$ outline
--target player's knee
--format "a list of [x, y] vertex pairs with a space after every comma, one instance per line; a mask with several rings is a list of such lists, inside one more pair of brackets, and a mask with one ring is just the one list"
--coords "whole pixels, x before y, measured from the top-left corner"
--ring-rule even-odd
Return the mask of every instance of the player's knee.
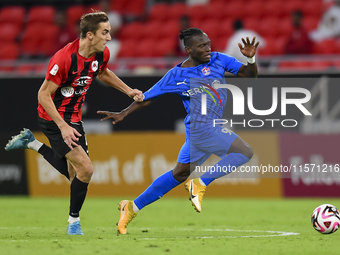
[[82, 166], [81, 167], [81, 171], [78, 171], [77, 174], [78, 178], [82, 180], [80, 181], [86, 182], [90, 182], [91, 178], [93, 174], [93, 167], [91, 161], [87, 162], [83, 162]]

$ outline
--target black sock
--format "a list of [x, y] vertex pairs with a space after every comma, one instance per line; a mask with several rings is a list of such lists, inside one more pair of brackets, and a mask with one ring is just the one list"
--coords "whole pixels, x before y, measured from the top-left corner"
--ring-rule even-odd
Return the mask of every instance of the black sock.
[[73, 217], [79, 217], [79, 211], [80, 211], [85, 199], [87, 191], [88, 183], [85, 183], [81, 181], [75, 177], [72, 182], [71, 184], [70, 199], [70, 213], [69, 215]]
[[70, 179], [69, 175], [68, 168], [67, 160], [64, 158], [59, 159], [55, 154], [52, 148], [48, 147], [47, 145], [43, 144], [41, 148], [37, 151], [42, 155], [43, 155], [44, 159], [48, 161], [51, 165], [68, 179]]

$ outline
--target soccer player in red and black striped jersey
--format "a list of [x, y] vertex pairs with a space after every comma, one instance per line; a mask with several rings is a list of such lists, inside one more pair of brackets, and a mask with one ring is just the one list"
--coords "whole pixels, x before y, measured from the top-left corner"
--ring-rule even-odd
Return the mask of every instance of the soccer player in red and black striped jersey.
[[94, 12], [82, 16], [80, 24], [81, 34], [80, 38], [70, 43], [60, 50], [51, 58], [45, 79], [38, 93], [38, 110], [40, 127], [49, 140], [52, 148], [36, 140], [30, 130], [26, 129], [10, 140], [5, 149], [7, 150], [28, 148], [37, 151], [53, 166], [71, 181], [69, 225], [67, 229], [69, 235], [83, 235], [80, 225], [79, 213], [85, 199], [89, 182], [93, 173], [92, 163], [88, 155], [88, 149], [82, 122], [82, 108], [86, 94], [93, 80], [97, 77], [102, 81], [126, 94], [136, 101], [143, 101], [143, 95], [141, 91], [129, 87], [107, 68], [107, 64], [110, 57], [109, 49], [104, 45], [111, 39], [110, 33], [111, 27], [105, 12]]

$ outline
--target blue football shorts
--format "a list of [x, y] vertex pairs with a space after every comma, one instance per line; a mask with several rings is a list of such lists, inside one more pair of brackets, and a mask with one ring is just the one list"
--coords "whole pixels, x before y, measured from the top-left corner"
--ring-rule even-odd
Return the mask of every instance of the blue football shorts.
[[231, 145], [238, 135], [226, 128], [221, 126], [211, 127], [205, 126], [201, 128], [196, 130], [186, 130], [186, 140], [181, 149], [178, 156], [177, 162], [182, 163], [192, 163], [197, 162], [199, 166], [204, 163], [212, 154], [222, 157], [227, 154]]

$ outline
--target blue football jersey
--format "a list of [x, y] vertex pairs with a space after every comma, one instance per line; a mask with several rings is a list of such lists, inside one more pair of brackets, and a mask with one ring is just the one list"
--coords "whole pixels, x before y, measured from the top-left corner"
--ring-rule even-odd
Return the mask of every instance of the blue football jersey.
[[[210, 62], [199, 65], [195, 67], [181, 67], [182, 63], [179, 64], [170, 70], [152, 87], [144, 93], [145, 100], [155, 99], [164, 94], [171, 93], [178, 95], [181, 99], [188, 114], [185, 120], [186, 129], [188, 129], [190, 123], [205, 123], [212, 119], [218, 119], [222, 118], [224, 108], [227, 101], [227, 89], [220, 88], [218, 90], [213, 87], [218, 83], [225, 84], [225, 79], [224, 77], [225, 71], [232, 73], [236, 75], [243, 64], [235, 58], [225, 54], [217, 52], [212, 52]], [[207, 115], [202, 115], [202, 94], [207, 94], [206, 100]]]

